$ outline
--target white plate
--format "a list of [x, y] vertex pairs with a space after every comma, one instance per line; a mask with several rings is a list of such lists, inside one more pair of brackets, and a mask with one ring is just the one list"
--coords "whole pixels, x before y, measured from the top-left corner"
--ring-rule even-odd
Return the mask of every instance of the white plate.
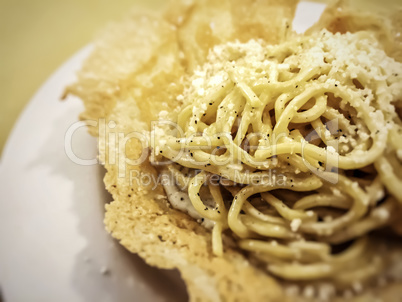
[[[59, 101], [65, 86], [74, 81], [74, 74], [90, 51], [91, 47], [86, 47], [63, 65], [39, 90], [20, 117], [4, 150], [0, 166], [0, 190], [2, 198], [0, 202], [0, 288], [5, 302], [45, 301], [187, 301], [186, 289], [177, 272], [160, 270], [147, 266], [140, 258], [127, 252], [105, 232], [103, 224], [104, 204], [111, 201], [110, 195], [105, 191], [102, 179], [106, 171], [98, 165], [84, 166], [75, 164], [67, 157], [64, 147], [64, 138], [67, 130], [76, 120], [83, 107], [79, 100], [70, 97], [65, 103]], [[303, 31], [317, 20], [324, 6], [316, 3], [300, 3], [294, 25], [299, 32]], [[88, 135], [83, 127], [74, 132], [73, 151], [82, 158], [94, 158], [96, 154], [96, 140]]]

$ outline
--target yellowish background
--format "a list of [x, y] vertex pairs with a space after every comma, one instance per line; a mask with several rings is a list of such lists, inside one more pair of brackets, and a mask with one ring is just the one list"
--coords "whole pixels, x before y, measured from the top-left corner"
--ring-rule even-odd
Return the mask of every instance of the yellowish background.
[[89, 43], [98, 30], [110, 21], [117, 20], [123, 16], [127, 10], [136, 5], [153, 8], [157, 8], [163, 5], [163, 0], [120, 0], [116, 1], [108, 0], [0, 0], [0, 155], [8, 135], [21, 111], [38, 88], [55, 69], [82, 47]]
[[[121, 18], [127, 10], [136, 5], [157, 9], [163, 5], [164, 0], [119, 0], [115, 1], [109, 0], [0, 0], [0, 155], [10, 131], [19, 114], [34, 93], [52, 72], [76, 51], [91, 41], [94, 34], [108, 22]], [[354, 0], [355, 3], [362, 4], [366, 7], [374, 7], [378, 4], [382, 7], [393, 7], [392, 3], [397, 3], [402, 0]]]

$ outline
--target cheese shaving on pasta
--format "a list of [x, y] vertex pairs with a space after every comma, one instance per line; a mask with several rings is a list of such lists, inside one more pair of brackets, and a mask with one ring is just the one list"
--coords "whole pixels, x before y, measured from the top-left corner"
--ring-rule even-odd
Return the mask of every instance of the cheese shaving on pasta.
[[[224, 255], [223, 237], [232, 237], [238, 246], [259, 263], [265, 265], [270, 273], [285, 280], [306, 281], [326, 279], [342, 287], [352, 282], [364, 282], [384, 270], [387, 263], [372, 251], [372, 231], [392, 225], [402, 202], [402, 168], [400, 155], [402, 151], [402, 125], [399, 112], [402, 100], [402, 65], [386, 55], [376, 40], [367, 32], [336, 34], [323, 30], [310, 36], [300, 36], [279, 45], [267, 45], [261, 40], [251, 40], [246, 43], [235, 42], [217, 46], [212, 49], [205, 64], [197, 69], [192, 77], [183, 80], [188, 87], [180, 98], [184, 104], [158, 123], [152, 133], [153, 162], [163, 174], [171, 176], [172, 183], [164, 188], [172, 204], [212, 229], [212, 249], [217, 256]], [[341, 245], [352, 241], [350, 245], [337, 252]]]

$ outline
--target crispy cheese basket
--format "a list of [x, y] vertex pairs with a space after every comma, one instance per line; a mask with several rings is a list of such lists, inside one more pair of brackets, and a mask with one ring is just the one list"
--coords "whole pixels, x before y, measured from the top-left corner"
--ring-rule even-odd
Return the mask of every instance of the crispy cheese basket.
[[[102, 127], [88, 127], [90, 133], [99, 139], [99, 159], [107, 170], [104, 182], [114, 201], [106, 206], [105, 224], [107, 231], [130, 251], [139, 255], [150, 265], [165, 269], [178, 269], [186, 284], [191, 301], [333, 301], [349, 299], [356, 301], [398, 301], [402, 295], [402, 247], [397, 243], [401, 230], [401, 154], [402, 62], [401, 11], [383, 17], [356, 11], [341, 1], [328, 5], [319, 22], [301, 36], [292, 30], [292, 24], [298, 0], [170, 1], [165, 10], [158, 12], [144, 11], [132, 13], [123, 21], [110, 25], [96, 40], [94, 49], [79, 71], [77, 82], [66, 88], [66, 93], [82, 98], [85, 108], [81, 120], [97, 120]], [[168, 121], [179, 125], [183, 133], [160, 121]], [[174, 183], [161, 183], [161, 176], [171, 177]], [[209, 134], [210, 144], [201, 141], [203, 134]], [[228, 159], [232, 161], [220, 165], [212, 160]], [[265, 177], [277, 173], [276, 184]], [[330, 153], [338, 156], [335, 164]], [[215, 184], [208, 181], [218, 176]]]

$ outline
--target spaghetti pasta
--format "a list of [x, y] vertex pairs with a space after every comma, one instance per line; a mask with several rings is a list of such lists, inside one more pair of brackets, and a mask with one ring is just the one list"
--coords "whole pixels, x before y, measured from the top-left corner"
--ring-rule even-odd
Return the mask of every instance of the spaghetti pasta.
[[[231, 236], [237, 241], [237, 245], [274, 275], [289, 281], [330, 280], [339, 287], [352, 282], [365, 282], [382, 271], [387, 261], [376, 256], [370, 249], [373, 230], [392, 225], [398, 208], [402, 206], [401, 143], [401, 118], [395, 107], [402, 101], [402, 65], [387, 56], [373, 37], [367, 32], [336, 34], [323, 30], [319, 33], [294, 38], [280, 45], [265, 45], [263, 41], [235, 42], [216, 46], [209, 55], [207, 63], [199, 68], [188, 81], [183, 106], [169, 115], [169, 121], [176, 123], [176, 127], [164, 124], [153, 130], [154, 162], [174, 179], [178, 191], [187, 193], [191, 202], [187, 205], [201, 217], [212, 223], [212, 250], [218, 257], [225, 254], [221, 236]], [[353, 244], [339, 253], [335, 253], [335, 246], [353, 240]], [[193, 177], [185, 176], [184, 169], [193, 171]], [[210, 181], [216, 175], [220, 181], [214, 183]], [[366, 268], [366, 262], [373, 262], [372, 266]]]

